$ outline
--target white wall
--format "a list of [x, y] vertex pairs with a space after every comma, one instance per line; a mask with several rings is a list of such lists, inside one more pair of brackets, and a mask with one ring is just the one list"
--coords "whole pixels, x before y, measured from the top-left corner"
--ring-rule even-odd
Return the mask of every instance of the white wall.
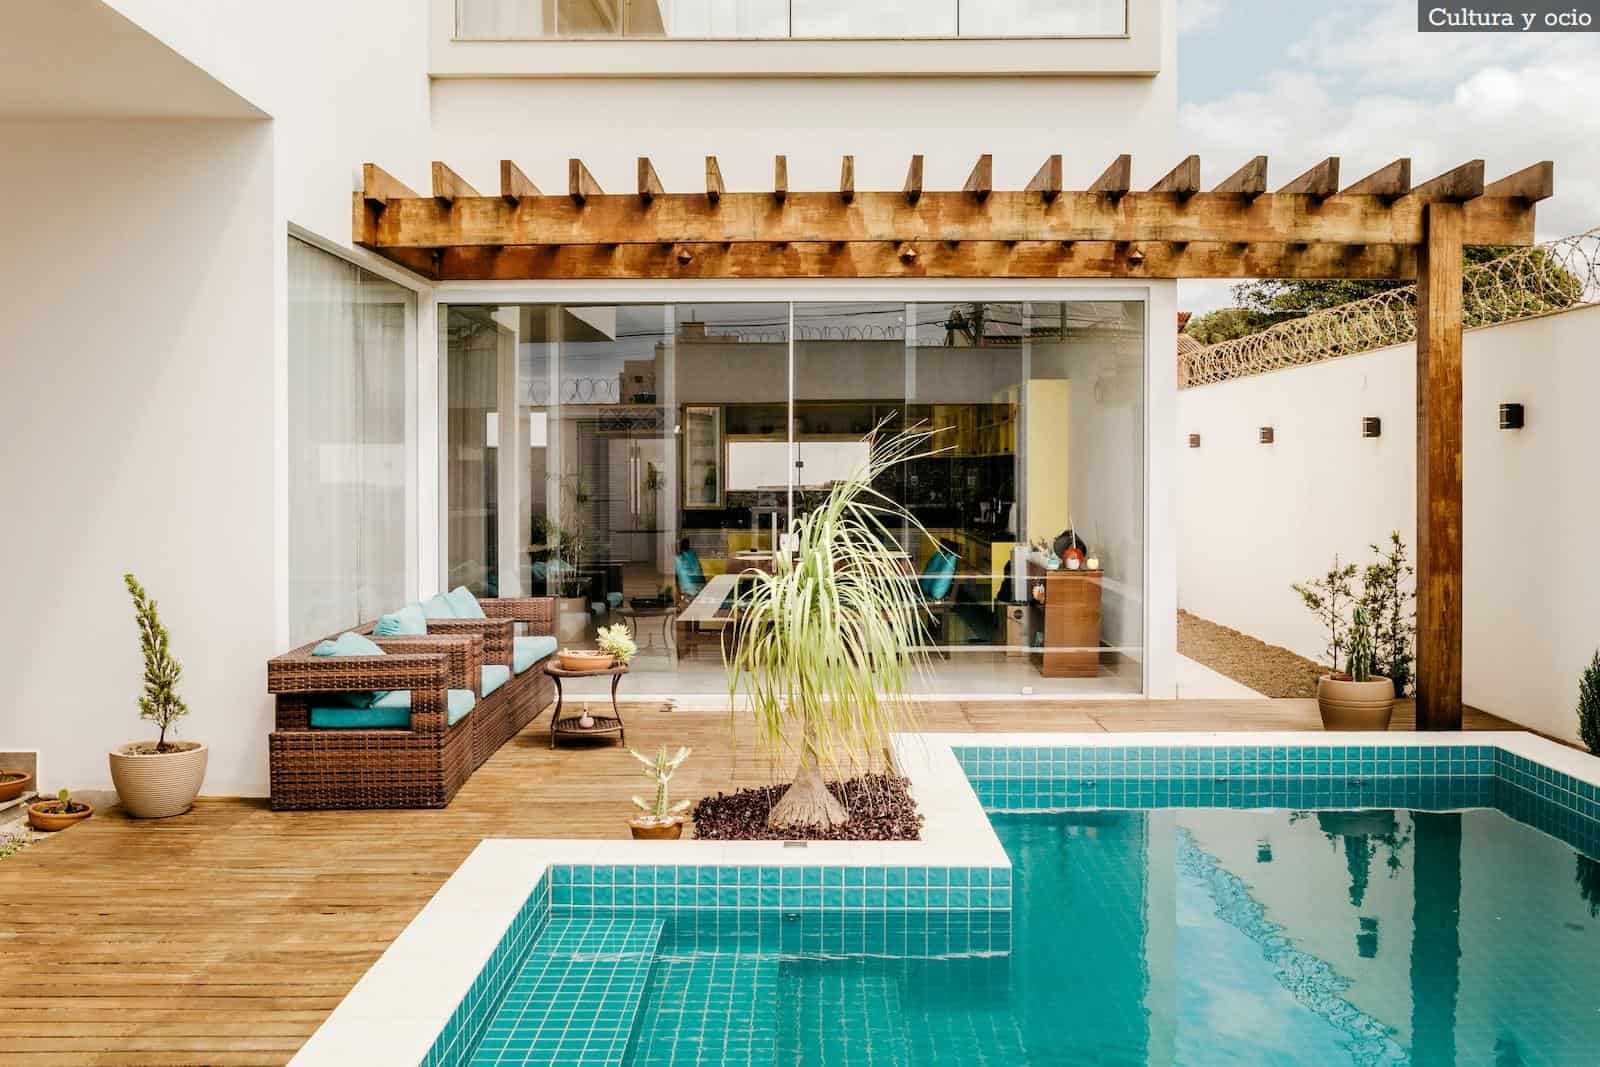
[[117, 120], [0, 123], [10, 165], [0, 172], [0, 225], [17, 254], [0, 257], [5, 344], [0, 349], [0, 421], [8, 445], [0, 462], [0, 496], [9, 506], [0, 534], [10, 605], [0, 624], [12, 689], [0, 712], [0, 734], [7, 746], [39, 749], [41, 786], [108, 787], [107, 749], [154, 733], [136, 718], [141, 666], [132, 610], [120, 576], [133, 570], [158, 600], [186, 675], [180, 690], [192, 709], [179, 734], [211, 745], [207, 793], [265, 793], [265, 736], [271, 725], [263, 664], [273, 650], [273, 260], [282, 235], [273, 228], [271, 134], [265, 122]]
[[[1180, 392], [1176, 436], [1201, 433], [1201, 449], [1178, 448], [1179, 602], [1186, 610], [1314, 658], [1322, 653], [1322, 633], [1288, 585], [1326, 572], [1334, 552], [1363, 565], [1371, 555], [1366, 546], [1397, 528], [1415, 552], [1415, 350], [1407, 345]], [[1467, 703], [1556, 736], [1576, 739], [1576, 680], [1600, 640], [1600, 566], [1595, 533], [1600, 527], [1600, 497], [1593, 493], [1595, 457], [1600, 457], [1600, 361], [1595, 360], [1600, 308], [1588, 308], [1467, 333], [1464, 358], [1464, 697]], [[1528, 418], [1522, 431], [1499, 431], [1496, 411], [1501, 402], [1523, 402]], [[1382, 418], [1381, 438], [1359, 436], [1362, 416]], [[1257, 429], [1274, 426], [1275, 444], [1257, 444]]]

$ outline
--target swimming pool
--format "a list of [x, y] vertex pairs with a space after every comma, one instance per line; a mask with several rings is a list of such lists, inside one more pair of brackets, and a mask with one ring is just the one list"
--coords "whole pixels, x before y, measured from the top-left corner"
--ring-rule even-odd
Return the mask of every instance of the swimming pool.
[[[862, 845], [837, 864], [827, 853], [765, 850], [747, 865], [737, 844], [643, 855], [622, 843], [629, 862], [546, 862], [474, 983], [416, 1062], [686, 1064], [1592, 1063], [1600, 1029], [1590, 994], [1600, 973], [1596, 798], [1585, 757], [1542, 750], [1532, 739], [1493, 744], [1205, 744], [976, 744], [972, 738], [944, 739], [995, 851], [973, 866], [940, 861], [973, 854], [974, 839], [941, 853]], [[499, 880], [512, 889], [519, 874], [503, 868]]]

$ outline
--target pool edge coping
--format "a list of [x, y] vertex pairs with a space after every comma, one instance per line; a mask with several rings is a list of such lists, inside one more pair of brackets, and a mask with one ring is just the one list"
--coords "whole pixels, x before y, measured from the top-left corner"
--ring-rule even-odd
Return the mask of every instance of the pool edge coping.
[[808, 842], [803, 848], [780, 842], [660, 841], [484, 838], [364, 974], [290, 1061], [298, 1067], [318, 1067], [378, 1056], [383, 1062], [422, 1063], [506, 934], [540, 878], [558, 864], [637, 866], [898, 866], [1011, 867], [966, 772], [955, 755], [954, 748], [1224, 747], [1228, 746], [1299, 747], [1491, 747], [1600, 788], [1600, 759], [1525, 731], [1422, 733], [1287, 731], [1212, 731], [1159, 733], [923, 733], [895, 735], [892, 748], [897, 768], [907, 777], [924, 818], [923, 839], [915, 842]]

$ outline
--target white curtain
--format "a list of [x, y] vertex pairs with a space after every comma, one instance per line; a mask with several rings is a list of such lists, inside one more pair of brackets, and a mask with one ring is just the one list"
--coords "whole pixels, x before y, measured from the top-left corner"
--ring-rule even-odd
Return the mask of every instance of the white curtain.
[[408, 329], [415, 320], [415, 294], [300, 240], [289, 240], [289, 550], [291, 638], [298, 644], [403, 606], [408, 578], [407, 537], [413, 491], [414, 426], [407, 385]]

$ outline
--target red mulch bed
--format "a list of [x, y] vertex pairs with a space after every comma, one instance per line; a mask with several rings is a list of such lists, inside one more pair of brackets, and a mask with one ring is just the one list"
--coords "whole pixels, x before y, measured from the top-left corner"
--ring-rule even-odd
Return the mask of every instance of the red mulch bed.
[[889, 775], [867, 775], [843, 782], [829, 782], [829, 789], [844, 805], [850, 816], [847, 822], [832, 828], [810, 827], [777, 831], [766, 826], [769, 811], [789, 787], [785, 785], [747, 789], [728, 794], [721, 793], [701, 799], [693, 810], [695, 838], [713, 840], [918, 840], [923, 820], [910, 796], [907, 779]]

